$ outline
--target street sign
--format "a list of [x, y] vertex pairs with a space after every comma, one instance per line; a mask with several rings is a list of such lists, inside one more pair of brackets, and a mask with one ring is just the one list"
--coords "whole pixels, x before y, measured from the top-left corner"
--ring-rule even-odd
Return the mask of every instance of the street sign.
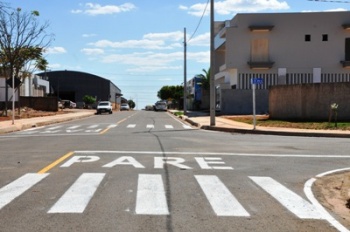
[[255, 84], [259, 85], [263, 84], [263, 78], [251, 78], [251, 84]]

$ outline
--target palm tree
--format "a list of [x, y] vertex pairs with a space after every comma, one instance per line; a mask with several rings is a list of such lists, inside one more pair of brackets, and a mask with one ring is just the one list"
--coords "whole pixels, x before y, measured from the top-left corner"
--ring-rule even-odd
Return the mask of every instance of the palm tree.
[[203, 74], [196, 75], [199, 77], [203, 79], [202, 80], [201, 84], [203, 89], [208, 90], [209, 90], [210, 84], [210, 68], [208, 68], [208, 70], [203, 69], [201, 70], [205, 73]]

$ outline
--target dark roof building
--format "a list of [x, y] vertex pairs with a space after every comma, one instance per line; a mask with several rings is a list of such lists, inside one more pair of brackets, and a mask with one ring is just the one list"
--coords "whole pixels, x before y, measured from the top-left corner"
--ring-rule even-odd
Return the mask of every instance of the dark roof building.
[[95, 97], [97, 101], [109, 101], [115, 103], [120, 103], [121, 90], [113, 83], [109, 80], [92, 74], [82, 72], [74, 71], [62, 70], [64, 71], [53, 71], [37, 74], [50, 82], [50, 94], [64, 100], [70, 100], [74, 102], [82, 102], [85, 95], [89, 95]]

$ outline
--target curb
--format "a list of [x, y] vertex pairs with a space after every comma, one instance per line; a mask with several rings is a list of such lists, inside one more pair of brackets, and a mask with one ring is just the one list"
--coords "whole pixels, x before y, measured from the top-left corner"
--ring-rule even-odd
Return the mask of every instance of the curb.
[[309, 132], [286, 131], [273, 131], [253, 129], [243, 129], [233, 128], [221, 127], [205, 125], [201, 125], [201, 124], [193, 121], [189, 118], [186, 116], [182, 115], [178, 117], [192, 125], [205, 130], [217, 131], [233, 133], [250, 134], [267, 135], [288, 136], [309, 137], [316, 137], [337, 138], [350, 138], [350, 134], [327, 133]]

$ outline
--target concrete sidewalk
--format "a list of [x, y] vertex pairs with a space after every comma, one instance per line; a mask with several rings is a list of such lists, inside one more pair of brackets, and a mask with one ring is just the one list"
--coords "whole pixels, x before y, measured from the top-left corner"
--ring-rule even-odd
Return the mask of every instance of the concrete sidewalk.
[[[260, 134], [264, 134], [286, 136], [296, 136], [319, 137], [331, 137], [346, 138], [350, 138], [350, 131], [336, 130], [320, 130], [304, 129], [288, 128], [272, 127], [268, 127], [256, 126], [255, 130], [253, 129], [253, 125], [251, 124], [244, 123], [231, 120], [224, 117], [218, 116], [215, 117], [215, 126], [210, 126], [210, 117], [207, 113], [193, 112], [188, 112], [187, 116], [180, 116], [181, 119], [193, 125], [202, 129], [220, 131], [238, 133]], [[171, 111], [169, 112], [173, 113], [176, 111]]]
[[57, 123], [88, 117], [94, 115], [96, 111], [94, 110], [72, 110], [64, 114], [59, 114], [52, 116], [37, 117], [21, 119], [16, 119], [14, 120], [14, 124], [12, 124], [12, 120], [2, 121], [0, 123], [0, 134], [1, 134], [18, 131], [41, 126]]

